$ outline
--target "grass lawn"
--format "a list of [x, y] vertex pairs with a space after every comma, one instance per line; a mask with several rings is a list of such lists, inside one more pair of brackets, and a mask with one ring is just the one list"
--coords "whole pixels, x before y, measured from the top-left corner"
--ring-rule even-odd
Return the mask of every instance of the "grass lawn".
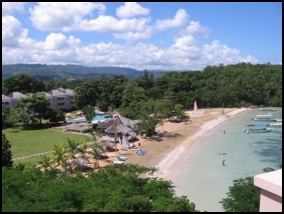
[[25, 164], [26, 167], [32, 167], [33, 165], [37, 165], [40, 160], [41, 160], [41, 156], [35, 156], [37, 157], [33, 157], [20, 160], [14, 160], [13, 163], [14, 165], [18, 165], [20, 163]]
[[52, 151], [54, 144], [63, 144], [67, 143], [67, 138], [74, 140], [79, 143], [89, 142], [93, 139], [89, 137], [81, 134], [75, 134], [68, 132], [62, 132], [57, 130], [49, 129], [30, 130], [12, 129], [5, 129], [2, 133], [6, 135], [6, 139], [7, 138], [11, 145], [12, 157], [15, 158], [43, 152]]

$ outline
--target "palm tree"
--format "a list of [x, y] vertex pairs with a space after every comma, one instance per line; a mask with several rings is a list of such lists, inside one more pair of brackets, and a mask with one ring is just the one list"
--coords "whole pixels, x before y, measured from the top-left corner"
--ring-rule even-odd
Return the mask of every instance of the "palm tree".
[[97, 163], [98, 168], [100, 167], [99, 164], [99, 160], [100, 160], [102, 155], [100, 154], [105, 151], [103, 147], [100, 143], [96, 142], [95, 143], [92, 147], [92, 150], [88, 153], [92, 154]]
[[64, 151], [62, 145], [54, 145], [53, 151], [53, 155], [54, 155], [57, 162], [58, 166], [64, 161]]
[[43, 155], [45, 156], [41, 156], [40, 155], [41, 159], [38, 163], [45, 169], [43, 170], [48, 170], [48, 169], [51, 165], [52, 161], [53, 162], [51, 158], [49, 156]]
[[74, 158], [75, 154], [79, 151], [78, 148], [78, 147], [80, 144], [76, 142], [75, 141], [74, 139], [72, 140], [68, 138], [67, 139], [67, 144], [64, 144], [64, 149], [65, 147], [66, 151], [70, 153], [71, 158]]

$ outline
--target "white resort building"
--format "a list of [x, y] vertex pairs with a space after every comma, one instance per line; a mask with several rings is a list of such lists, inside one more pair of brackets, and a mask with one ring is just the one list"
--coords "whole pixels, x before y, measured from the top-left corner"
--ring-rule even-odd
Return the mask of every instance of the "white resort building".
[[[69, 89], [67, 89], [59, 88], [59, 89], [48, 91], [50, 92], [40, 92], [36, 93], [42, 95], [50, 100], [50, 107], [55, 110], [61, 110], [65, 109], [66, 110], [70, 110], [75, 107], [74, 96], [75, 95], [73, 90]], [[19, 92], [12, 92], [11, 94], [5, 95], [2, 94], [2, 106], [3, 106], [11, 110], [16, 104], [19, 99], [25, 98], [31, 95], [30, 93], [26, 94], [23, 94]]]

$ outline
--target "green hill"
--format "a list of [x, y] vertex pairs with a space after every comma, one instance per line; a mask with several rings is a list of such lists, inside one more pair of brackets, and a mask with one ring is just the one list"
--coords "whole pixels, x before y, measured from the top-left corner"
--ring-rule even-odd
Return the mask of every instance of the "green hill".
[[[38, 79], [45, 80], [74, 77], [75, 78], [81, 78], [81, 79], [93, 77], [107, 77], [117, 75], [122, 75], [128, 78], [134, 78], [142, 75], [143, 72], [135, 69], [122, 67], [113, 67], [109, 66], [93, 67], [89, 67], [69, 64], [65, 65], [56, 65], [34, 64], [13, 64], [9, 65], [2, 65], [2, 79], [8, 77], [12, 76], [12, 75], [21, 73], [26, 74]], [[156, 77], [163, 75], [166, 71], [150, 71], [154, 73]]]

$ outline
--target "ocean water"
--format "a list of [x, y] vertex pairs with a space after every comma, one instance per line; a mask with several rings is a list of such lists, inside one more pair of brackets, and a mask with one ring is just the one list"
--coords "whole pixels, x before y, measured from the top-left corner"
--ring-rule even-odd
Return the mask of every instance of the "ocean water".
[[[167, 179], [171, 180], [175, 186], [177, 196], [186, 195], [190, 201], [195, 203], [197, 210], [213, 212], [224, 211], [219, 201], [226, 197], [226, 193], [229, 191], [229, 187], [233, 185], [233, 180], [249, 176], [253, 176], [262, 173], [264, 168], [271, 167], [275, 169], [279, 169], [282, 162], [282, 128], [274, 128], [272, 132], [264, 133], [258, 133], [248, 134], [243, 132], [247, 123], [252, 123], [251, 119], [258, 114], [267, 114], [267, 112], [254, 109], [239, 113], [233, 117], [226, 120], [214, 128], [207, 132], [192, 145], [188, 149], [188, 154], [185, 154], [182, 160], [171, 172]], [[276, 112], [273, 112], [273, 116], [282, 118], [282, 108], [277, 108]], [[225, 166], [222, 165], [224, 160]]]

